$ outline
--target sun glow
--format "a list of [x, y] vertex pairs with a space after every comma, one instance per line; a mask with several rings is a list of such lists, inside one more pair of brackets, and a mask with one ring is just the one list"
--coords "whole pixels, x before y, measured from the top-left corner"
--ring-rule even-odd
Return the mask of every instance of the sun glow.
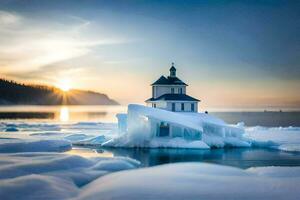
[[71, 89], [71, 85], [69, 80], [65, 79], [63, 81], [62, 79], [58, 85], [56, 86], [60, 87], [58, 88], [65, 92], [69, 91]]

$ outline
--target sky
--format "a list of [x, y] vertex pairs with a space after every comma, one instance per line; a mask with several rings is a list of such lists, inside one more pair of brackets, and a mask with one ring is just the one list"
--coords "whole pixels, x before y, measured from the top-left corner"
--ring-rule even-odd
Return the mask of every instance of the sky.
[[73, 88], [91, 90], [104, 93], [123, 104], [144, 102], [151, 94], [150, 84], [163, 75], [168, 75], [171, 62], [175, 63], [178, 77], [189, 84], [187, 90], [188, 94], [201, 100], [200, 107], [207, 108], [300, 108], [300, 1], [255, 0], [249, 1], [187, 1], [136, 1], [56, 0], [47, 1], [39, 0], [0, 0], [0, 77], [24, 82], [59, 86], [66, 82]]

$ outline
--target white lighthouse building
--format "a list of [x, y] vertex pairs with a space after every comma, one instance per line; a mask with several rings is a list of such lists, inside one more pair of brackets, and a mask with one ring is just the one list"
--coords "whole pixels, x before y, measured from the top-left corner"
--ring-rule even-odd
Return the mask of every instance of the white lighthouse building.
[[159, 108], [170, 111], [177, 112], [198, 112], [198, 104], [199, 100], [190, 96], [186, 94], [186, 88], [188, 85], [179, 79], [176, 75], [176, 69], [173, 62], [170, 71], [170, 75], [166, 78], [165, 76], [161, 76], [158, 80], [151, 84], [152, 88], [152, 97], [146, 101], [147, 105], [151, 106], [155, 108]]
[[244, 139], [244, 130], [242, 127], [229, 125], [222, 120], [206, 113], [201, 113], [197, 111], [198, 104], [199, 100], [187, 95], [186, 90], [187, 85], [176, 76], [176, 70], [173, 63], [170, 69], [170, 74], [168, 77], [162, 76], [152, 84], [152, 97], [146, 101], [149, 107], [140, 105], [132, 104], [128, 105], [127, 114], [122, 113], [117, 115], [118, 121], [118, 132], [120, 136], [101, 144], [104, 146], [123, 147], [170, 148], [191, 148], [208, 149], [212, 147], [231, 147], [235, 146], [240, 147], [250, 147], [251, 143]]

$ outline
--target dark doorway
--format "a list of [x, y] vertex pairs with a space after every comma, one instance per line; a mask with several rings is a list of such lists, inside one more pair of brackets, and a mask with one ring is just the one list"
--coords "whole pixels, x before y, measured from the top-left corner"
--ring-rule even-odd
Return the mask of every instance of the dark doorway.
[[169, 124], [162, 122], [161, 123], [159, 127], [158, 136], [161, 137], [168, 137], [169, 135]]

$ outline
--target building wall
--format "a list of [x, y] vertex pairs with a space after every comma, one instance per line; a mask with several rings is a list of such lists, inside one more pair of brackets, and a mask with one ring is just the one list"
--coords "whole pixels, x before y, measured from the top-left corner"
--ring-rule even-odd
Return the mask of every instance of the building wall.
[[163, 109], [167, 109], [167, 102], [161, 101], [160, 102], [152, 103], [152, 107], [160, 108]]
[[[198, 102], [167, 102], [166, 110], [172, 111], [172, 103], [175, 103], [175, 112], [198, 112]], [[191, 107], [191, 103], [195, 104], [194, 105], [194, 111], [192, 111]], [[181, 104], [183, 103], [184, 105], [184, 110], [181, 109]]]
[[[156, 108], [164, 109], [170, 111], [172, 111], [172, 103], [175, 103], [175, 112], [198, 112], [198, 102], [173, 102], [157, 101], [159, 102], [151, 103], [147, 103], [147, 107], [148, 106]], [[184, 105], [184, 110], [181, 109], [181, 103], [185, 104]], [[194, 105], [194, 111], [192, 111], [192, 109], [191, 104], [193, 103]]]
[[164, 94], [171, 94], [172, 88], [174, 88], [174, 93], [177, 94], [180, 92], [180, 87], [182, 90], [182, 94], [186, 94], [186, 86], [182, 86], [175, 85], [171, 86], [152, 86], [152, 90], [153, 90], [152, 94], [154, 98], [156, 98]]

